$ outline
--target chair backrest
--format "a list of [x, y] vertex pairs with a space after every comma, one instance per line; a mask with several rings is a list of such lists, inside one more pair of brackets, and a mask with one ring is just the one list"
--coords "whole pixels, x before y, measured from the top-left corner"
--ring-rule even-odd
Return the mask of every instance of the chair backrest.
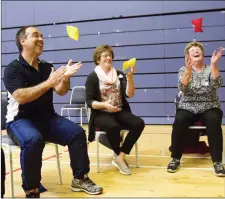
[[1, 92], [1, 130], [4, 130], [5, 128], [6, 121], [7, 107], [8, 103], [7, 96], [7, 92]]
[[70, 100], [70, 104], [85, 104], [86, 100], [85, 86], [77, 86], [73, 87], [71, 94]]

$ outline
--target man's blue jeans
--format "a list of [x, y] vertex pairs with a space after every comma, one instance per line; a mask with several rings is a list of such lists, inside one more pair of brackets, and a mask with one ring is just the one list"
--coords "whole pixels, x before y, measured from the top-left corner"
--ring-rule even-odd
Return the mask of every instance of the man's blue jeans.
[[46, 119], [41, 118], [39, 119], [19, 119], [13, 122], [7, 123], [6, 127], [8, 135], [10, 136], [12, 140], [16, 142], [21, 148], [20, 160], [21, 164], [23, 185], [22, 186], [24, 190], [29, 190], [40, 187], [41, 176], [42, 158], [42, 154], [46, 141], [65, 146], [68, 145], [69, 152], [70, 158], [70, 164], [75, 178], [83, 178], [84, 174], [86, 174], [90, 171], [89, 164], [90, 164], [89, 159], [87, 152], [87, 142], [85, 132], [83, 128], [77, 125], [73, 122], [59, 115], [55, 114], [52, 118]]

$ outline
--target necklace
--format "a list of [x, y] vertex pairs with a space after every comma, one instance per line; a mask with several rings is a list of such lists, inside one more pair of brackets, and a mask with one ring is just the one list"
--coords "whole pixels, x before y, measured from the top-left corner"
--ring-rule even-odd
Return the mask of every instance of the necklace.
[[203, 71], [205, 67], [205, 65], [202, 65], [204, 66], [200, 69], [194, 66], [193, 65], [193, 70], [198, 73], [203, 72]]

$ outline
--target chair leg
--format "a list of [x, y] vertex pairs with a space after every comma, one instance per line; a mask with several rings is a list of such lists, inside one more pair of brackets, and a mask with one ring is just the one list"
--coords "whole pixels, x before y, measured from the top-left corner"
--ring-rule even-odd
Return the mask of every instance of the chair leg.
[[11, 191], [11, 195], [13, 199], [14, 197], [14, 186], [13, 171], [13, 164], [12, 155], [12, 151], [11, 146], [8, 146], [9, 159], [10, 173], [10, 179]]
[[222, 163], [225, 164], [225, 147], [223, 147], [222, 159]]
[[164, 156], [166, 155], [165, 148], [161, 148], [161, 155]]
[[135, 149], [136, 159], [136, 168], [138, 168], [139, 167], [138, 162], [138, 143], [136, 141], [135, 145]]
[[69, 121], [71, 119], [70, 116], [70, 114], [69, 109], [67, 109]]
[[180, 161], [181, 165], [184, 161], [183, 162], [183, 157], [181, 157]]
[[88, 116], [88, 123], [90, 121], [91, 111], [91, 109], [90, 108], [86, 108], [87, 118]]
[[61, 112], [61, 116], [63, 116], [63, 113], [64, 109], [62, 107]]
[[82, 119], [83, 119], [82, 113], [83, 109], [81, 107], [80, 112], [80, 123], [81, 127], [83, 123]]
[[87, 119], [88, 123], [89, 121], [89, 115], [88, 108], [85, 108]]
[[97, 157], [97, 173], [101, 172], [100, 171], [99, 166], [99, 136], [96, 136], [97, 148], [97, 155], [96, 153]]
[[55, 144], [55, 148], [56, 158], [57, 167], [59, 180], [59, 184], [62, 185], [62, 178], [60, 164], [59, 155], [58, 146], [59, 145]]
[[122, 147], [124, 140], [124, 133], [125, 135], [124, 131], [121, 131], [120, 136], [121, 134], [121, 138], [119, 139], [121, 139], [120, 146]]

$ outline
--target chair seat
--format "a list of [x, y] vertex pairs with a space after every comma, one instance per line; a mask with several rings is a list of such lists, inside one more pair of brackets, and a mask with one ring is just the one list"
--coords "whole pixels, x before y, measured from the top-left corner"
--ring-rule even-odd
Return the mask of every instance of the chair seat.
[[198, 121], [196, 123], [195, 121], [193, 125], [188, 128], [190, 129], [206, 129], [206, 125], [205, 127], [204, 124], [202, 122]]
[[[101, 130], [101, 129], [96, 127], [95, 130], [95, 131], [99, 132], [106, 133], [105, 131]], [[129, 130], [124, 128], [125, 129], [121, 129], [122, 132], [129, 132]]]
[[[95, 128], [96, 136], [96, 138], [101, 136], [102, 135], [106, 136], [107, 132], [103, 131], [99, 128]], [[130, 131], [126, 129], [122, 129], [121, 132], [122, 135], [125, 131], [127, 133]]]
[[206, 127], [204, 126], [190, 126], [189, 129], [206, 129]]
[[196, 122], [195, 122], [193, 126], [204, 126], [202, 122], [198, 121]]
[[[106, 147], [110, 149], [112, 149], [111, 143], [110, 145], [107, 135], [107, 132], [103, 131], [99, 128], [95, 128], [96, 132], [96, 137], [94, 138], [99, 139], [99, 142]], [[123, 133], [125, 132], [129, 132], [129, 130], [124, 129], [122, 130], [121, 131], [121, 139], [120, 141], [122, 145], [122, 143], [124, 138], [123, 137]]]
[[85, 107], [85, 104], [81, 103], [82, 104], [78, 104], [64, 105], [63, 104], [62, 109], [74, 109], [72, 108], [76, 109], [74, 108], [80, 108]]
[[2, 138], [2, 143], [5, 144], [12, 146], [19, 146], [7, 135], [3, 135]]
[[[19, 145], [18, 145], [7, 135], [2, 135], [1, 139], [3, 144], [6, 144], [12, 146], [18, 146], [19, 147]], [[46, 144], [49, 145], [55, 146], [57, 144], [46, 141]]]

